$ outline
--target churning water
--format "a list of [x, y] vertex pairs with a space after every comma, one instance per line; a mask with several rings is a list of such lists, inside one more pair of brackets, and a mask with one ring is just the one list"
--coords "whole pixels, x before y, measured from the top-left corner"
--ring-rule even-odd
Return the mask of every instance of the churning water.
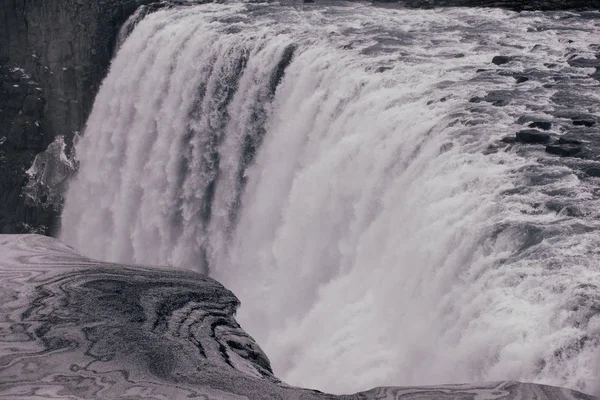
[[[111, 261], [171, 265], [208, 271], [242, 300], [238, 320], [269, 354], [277, 376], [289, 383], [334, 392], [350, 392], [378, 385], [428, 384], [512, 379], [561, 385], [590, 392], [596, 382], [600, 355], [600, 253], [598, 179], [580, 171], [596, 167], [593, 159], [571, 162], [544, 153], [541, 146], [497, 146], [501, 138], [519, 131], [527, 119], [551, 120], [554, 134], [590, 133], [587, 127], [574, 127], [564, 113], [574, 109], [598, 117], [600, 109], [600, 87], [588, 68], [572, 67], [571, 59], [592, 59], [599, 50], [600, 14], [518, 13], [494, 9], [411, 10], [350, 3], [312, 5], [238, 4], [203, 5], [158, 11], [145, 17], [124, 41], [100, 90], [85, 132], [76, 149], [81, 166], [69, 189], [62, 219], [62, 239], [88, 256]], [[490, 62], [495, 55], [511, 55], [511, 63], [498, 67]]]

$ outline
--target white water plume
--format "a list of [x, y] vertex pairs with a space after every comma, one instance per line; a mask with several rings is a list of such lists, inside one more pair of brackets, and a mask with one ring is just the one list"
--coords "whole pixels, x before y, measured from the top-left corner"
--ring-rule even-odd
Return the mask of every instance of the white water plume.
[[[88, 256], [118, 262], [164, 264], [206, 270], [240, 297], [239, 323], [263, 346], [280, 378], [289, 383], [336, 392], [349, 392], [381, 385], [427, 384], [513, 379], [554, 384], [593, 391], [600, 340], [600, 276], [597, 202], [592, 184], [579, 179], [568, 166], [544, 161], [548, 156], [526, 156], [513, 151], [488, 152], [499, 139], [518, 130], [517, 118], [530, 110], [542, 113], [550, 109], [552, 92], [543, 88], [544, 81], [530, 82], [505, 108], [468, 101], [493, 90], [514, 89], [512, 75], [480, 78], [475, 70], [488, 67], [493, 56], [509, 52], [519, 59], [514, 69], [548, 71], [545, 62], [567, 65], [564, 55], [570, 47], [585, 53], [595, 36], [589, 22], [560, 21], [561, 15], [517, 14], [495, 9], [413, 10], [378, 8], [362, 4], [344, 4], [319, 7], [229, 4], [181, 8], [154, 12], [139, 23], [121, 47], [96, 100], [85, 134], [76, 148], [81, 167], [68, 192], [62, 220], [62, 239]], [[550, 210], [550, 201], [563, 201], [586, 211], [576, 217]], [[558, 28], [570, 23], [574, 45]]]

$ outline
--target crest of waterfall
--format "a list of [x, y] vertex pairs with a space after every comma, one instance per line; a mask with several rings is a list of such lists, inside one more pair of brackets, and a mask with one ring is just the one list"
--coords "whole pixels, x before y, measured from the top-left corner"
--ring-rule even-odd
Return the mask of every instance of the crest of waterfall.
[[[140, 21], [122, 44], [99, 93], [84, 134], [75, 150], [81, 166], [69, 189], [62, 218], [62, 240], [88, 256], [109, 261], [148, 264], [166, 264], [208, 272], [242, 299], [238, 320], [269, 354], [276, 374], [287, 382], [333, 392], [350, 392], [379, 385], [445, 383], [512, 379], [554, 384], [590, 391], [596, 379], [600, 345], [600, 274], [597, 200], [592, 182], [580, 179], [572, 169], [541, 154], [489, 150], [503, 137], [519, 129], [518, 117], [528, 112], [551, 112], [553, 92], [542, 85], [552, 78], [546, 63], [567, 65], [563, 55], [574, 48], [584, 54], [595, 39], [593, 21], [568, 19], [568, 14], [513, 13], [499, 10], [404, 10], [349, 4], [316, 7], [255, 4], [213, 4], [156, 11]], [[485, 75], [475, 70], [488, 67], [495, 54], [516, 53], [516, 72], [532, 68], [547, 74], [520, 91], [511, 75]], [[468, 101], [492, 90], [510, 92], [511, 102], [503, 106]], [[552, 211], [551, 201], [584, 210], [579, 214]], [[571, 26], [571, 36], [565, 37], [560, 24]], [[587, 79], [582, 92], [598, 89]]]

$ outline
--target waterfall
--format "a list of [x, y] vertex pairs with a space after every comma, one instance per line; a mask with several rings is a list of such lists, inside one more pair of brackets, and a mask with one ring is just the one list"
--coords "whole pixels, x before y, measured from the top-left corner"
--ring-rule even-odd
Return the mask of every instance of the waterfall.
[[[97, 97], [85, 133], [75, 149], [81, 166], [69, 189], [62, 217], [61, 239], [89, 257], [122, 263], [165, 264], [207, 272], [236, 293], [242, 303], [237, 320], [255, 337], [271, 359], [276, 374], [286, 382], [333, 392], [351, 392], [379, 385], [428, 384], [515, 379], [560, 385], [590, 391], [597, 378], [600, 344], [600, 291], [598, 208], [593, 182], [581, 178], [567, 165], [536, 151], [497, 147], [501, 138], [520, 130], [519, 117], [528, 114], [547, 115], [554, 109], [553, 92], [543, 86], [553, 78], [550, 63], [567, 68], [566, 52], [586, 53], [595, 39], [592, 21], [570, 19], [569, 14], [515, 13], [490, 9], [408, 10], [347, 3], [323, 6], [238, 3], [164, 9], [146, 16], [122, 43]], [[508, 53], [516, 57], [513, 73], [536, 70], [541, 76], [519, 90], [511, 74], [488, 74], [493, 56]], [[504, 104], [475, 100], [490, 92], [509, 93], [510, 101]], [[582, 90], [596, 90], [590, 81], [583, 79]], [[569, 25], [573, 32], [567, 38], [561, 27]]]

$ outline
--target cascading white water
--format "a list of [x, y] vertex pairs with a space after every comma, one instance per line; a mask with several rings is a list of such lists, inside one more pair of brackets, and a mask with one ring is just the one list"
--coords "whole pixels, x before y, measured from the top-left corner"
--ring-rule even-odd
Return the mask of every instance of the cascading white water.
[[[512, 69], [548, 71], [547, 63], [566, 65], [565, 54], [573, 50], [585, 55], [594, 39], [593, 20], [563, 20], [570, 14], [517, 14], [505, 11], [472, 9], [416, 10], [378, 8], [361, 4], [298, 6], [231, 4], [161, 10], [144, 18], [124, 42], [99, 93], [86, 130], [76, 150], [82, 165], [68, 192], [62, 219], [62, 239], [90, 257], [121, 262], [165, 264], [208, 271], [242, 300], [238, 319], [266, 350], [279, 377], [290, 383], [336, 392], [348, 392], [380, 385], [424, 384], [511, 379], [557, 384], [589, 391], [596, 380], [600, 346], [600, 269], [597, 203], [592, 183], [579, 179], [571, 169], [538, 153], [529, 156], [513, 151], [486, 151], [502, 137], [519, 129], [518, 117], [531, 111], [541, 114], [552, 109], [552, 90], [544, 90], [543, 77], [517, 90], [512, 75], [483, 76], [475, 70], [489, 67], [492, 56], [508, 53], [518, 56]], [[512, 103], [504, 107], [468, 102], [474, 96], [505, 89], [516, 90]], [[557, 201], [586, 211], [576, 216], [551, 210], [550, 203]], [[567, 38], [560, 29], [567, 23], [572, 31]]]

